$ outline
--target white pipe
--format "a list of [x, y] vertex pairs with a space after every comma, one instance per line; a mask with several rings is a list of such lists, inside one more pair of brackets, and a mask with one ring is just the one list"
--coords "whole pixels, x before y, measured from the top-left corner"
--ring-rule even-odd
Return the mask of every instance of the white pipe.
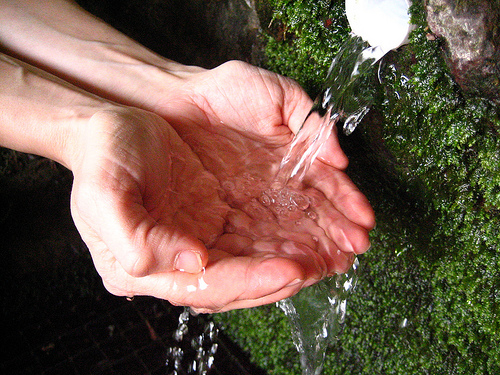
[[409, 8], [411, 0], [345, 0], [346, 14], [353, 33], [361, 37], [373, 47], [378, 47], [382, 50], [384, 54], [408, 42], [408, 37], [410, 32], [414, 27], [410, 22]]

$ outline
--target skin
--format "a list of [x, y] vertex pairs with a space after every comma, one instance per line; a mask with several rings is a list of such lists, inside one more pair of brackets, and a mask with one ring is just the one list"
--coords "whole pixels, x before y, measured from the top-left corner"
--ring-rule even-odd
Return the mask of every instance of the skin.
[[249, 172], [265, 179], [270, 178], [310, 108], [311, 101], [299, 86], [291, 80], [241, 62], [230, 62], [212, 70], [184, 66], [156, 55], [85, 12], [69, 1], [55, 0], [49, 4], [21, 0], [0, 2], [0, 44], [5, 52], [26, 62], [3, 55], [1, 62], [0, 125], [0, 145], [52, 158], [71, 169], [74, 175], [71, 205], [74, 221], [90, 251], [96, 268], [109, 292], [123, 296], [150, 295], [203, 312], [223, 311], [271, 303], [290, 296], [330, 274], [347, 270], [355, 254], [369, 249], [369, 231], [374, 227], [374, 214], [368, 202], [343, 171], [348, 163], [334, 135], [330, 137], [305, 179], [304, 188], [321, 203], [317, 208], [318, 218], [298, 229], [278, 220], [264, 223], [250, 216], [244, 205], [230, 200], [222, 187], [227, 180]]

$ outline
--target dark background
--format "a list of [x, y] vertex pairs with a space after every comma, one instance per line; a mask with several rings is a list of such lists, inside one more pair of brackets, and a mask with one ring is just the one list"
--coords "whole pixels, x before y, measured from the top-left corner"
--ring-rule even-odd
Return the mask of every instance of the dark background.
[[[210, 316], [191, 317], [188, 337], [180, 343], [171, 338], [178, 325], [178, 317], [183, 309], [153, 298], [143, 297], [131, 301], [110, 295], [104, 288], [94, 268], [86, 247], [74, 226], [69, 209], [72, 173], [55, 162], [36, 156], [0, 148], [0, 248], [2, 259], [0, 263], [2, 312], [2, 356], [0, 372], [7, 374], [169, 374], [171, 369], [165, 365], [170, 347], [184, 348], [186, 362], [195, 356], [189, 338], [203, 333]], [[259, 27], [255, 12], [244, 1], [158, 0], [111, 0], [107, 1], [81, 0], [81, 5], [158, 53], [180, 62], [210, 68], [230, 59], [238, 59], [257, 64], [261, 56], [258, 40]], [[262, 374], [222, 332], [217, 341], [219, 346], [212, 374]]]

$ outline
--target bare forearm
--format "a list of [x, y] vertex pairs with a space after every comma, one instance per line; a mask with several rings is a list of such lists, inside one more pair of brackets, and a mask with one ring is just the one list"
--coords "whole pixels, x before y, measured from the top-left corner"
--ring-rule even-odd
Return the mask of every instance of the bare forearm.
[[121, 103], [139, 106], [151, 110], [155, 99], [150, 97], [145, 100], [143, 93], [145, 87], [150, 87], [155, 94], [161, 96], [163, 91], [167, 92], [171, 82], [193, 69], [163, 58], [152, 52], [85, 11], [72, 1], [68, 0], [37, 1], [29, 0], [0, 0], [0, 46], [10, 53], [92, 92]]
[[111, 104], [84, 92], [61, 80], [4, 54], [0, 54], [0, 145], [15, 150], [41, 155], [57, 161], [66, 166], [70, 167], [74, 143], [77, 133], [97, 111], [111, 107]]

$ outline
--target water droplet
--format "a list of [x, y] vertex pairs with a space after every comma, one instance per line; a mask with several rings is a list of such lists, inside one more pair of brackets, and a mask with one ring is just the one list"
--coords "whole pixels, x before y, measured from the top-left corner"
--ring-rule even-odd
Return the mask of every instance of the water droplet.
[[218, 349], [218, 344], [216, 343], [214, 343], [210, 349], [210, 354], [215, 355]]
[[264, 192], [260, 195], [259, 200], [264, 206], [269, 207], [273, 202], [273, 201], [269, 195], [268, 195]]
[[204, 280], [202, 275], [198, 280], [199, 284], [199, 288], [200, 290], [204, 290], [207, 289], [208, 285]]
[[177, 329], [174, 333], [174, 339], [179, 342], [183, 340], [184, 336], [188, 331], [188, 327], [186, 323], [182, 322], [184, 323], [179, 324], [178, 328]]
[[307, 209], [308, 208], [310, 204], [309, 199], [305, 196], [301, 194], [297, 193], [295, 193], [291, 195], [291, 201], [298, 209], [303, 211]]
[[319, 199], [315, 198], [317, 197], [312, 196], [310, 197], [309, 198], [310, 207], [319, 207], [321, 203], [320, 203]]
[[308, 216], [311, 220], [315, 220], [319, 217], [318, 216], [316, 212], [311, 210], [307, 212], [307, 218]]

